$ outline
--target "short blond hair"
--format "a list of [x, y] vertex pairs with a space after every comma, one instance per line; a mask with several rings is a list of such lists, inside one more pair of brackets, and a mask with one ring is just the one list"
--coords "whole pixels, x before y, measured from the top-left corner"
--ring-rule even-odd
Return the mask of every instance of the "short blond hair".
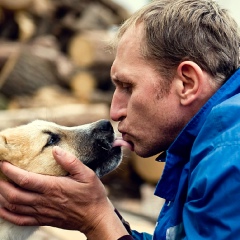
[[128, 28], [143, 22], [143, 31], [141, 51], [142, 55], [149, 60], [153, 60], [167, 79], [171, 79], [177, 67], [182, 61], [187, 60], [193, 61], [198, 64], [201, 68], [210, 74], [219, 84], [223, 84], [236, 70], [239, 66], [239, 58], [240, 36], [237, 24], [225, 9], [222, 9], [215, 1], [209, 0], [155, 0], [135, 13], [127, 20], [123, 24], [119, 29], [117, 36], [117, 40], [116, 44]]

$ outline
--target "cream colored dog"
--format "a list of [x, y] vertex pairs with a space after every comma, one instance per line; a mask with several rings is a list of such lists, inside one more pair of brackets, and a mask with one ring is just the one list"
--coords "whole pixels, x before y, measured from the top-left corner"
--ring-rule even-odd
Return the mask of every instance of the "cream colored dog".
[[[60, 167], [55, 161], [52, 154], [52, 148], [56, 145], [72, 153], [80, 159], [85, 164], [95, 171], [98, 176], [101, 177], [116, 168], [119, 164], [121, 160], [121, 140], [116, 140], [112, 126], [108, 120], [102, 120], [89, 124], [83, 125], [76, 127], [68, 127], [60, 126], [54, 123], [40, 120], [36, 120], [31, 123], [14, 128], [7, 129], [0, 132], [0, 160], [9, 162], [16, 166], [29, 171], [42, 174], [55, 175], [67, 175], [67, 172]], [[23, 240], [28, 238], [38, 227], [26, 227], [14, 225], [0, 218], [0, 240]], [[5, 176], [0, 171], [0, 178], [7, 180]]]

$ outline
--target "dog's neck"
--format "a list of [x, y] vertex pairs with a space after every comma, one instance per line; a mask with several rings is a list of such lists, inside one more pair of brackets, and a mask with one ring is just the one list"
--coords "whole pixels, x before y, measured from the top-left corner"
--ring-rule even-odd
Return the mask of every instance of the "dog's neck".
[[4, 220], [0, 218], [0, 239], [3, 240], [27, 240], [31, 234], [32, 235], [38, 228], [37, 226], [18, 226]]

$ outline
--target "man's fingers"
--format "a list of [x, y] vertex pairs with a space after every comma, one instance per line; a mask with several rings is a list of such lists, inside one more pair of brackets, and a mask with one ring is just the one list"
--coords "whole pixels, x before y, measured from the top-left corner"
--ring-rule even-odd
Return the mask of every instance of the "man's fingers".
[[[1, 207], [0, 208], [0, 216], [1, 218], [13, 223], [17, 225], [24, 226], [39, 226], [48, 225], [50, 226], [53, 220], [50, 216], [50, 219], [48, 216], [31, 214], [29, 213], [18, 213], [9, 211], [7, 208]], [[22, 207], [24, 207], [23, 205]], [[58, 225], [60, 225], [61, 223]]]
[[11, 222], [17, 225], [34, 226], [40, 225], [36, 218], [29, 216], [23, 216], [16, 214], [13, 213], [4, 208], [1, 207], [0, 210], [0, 214], [1, 218]]
[[[0, 181], [0, 195], [8, 201], [9, 201], [13, 204], [22, 204], [21, 199], [24, 199], [24, 203], [27, 202], [34, 202], [35, 200], [35, 193], [33, 193], [29, 194], [29, 192], [25, 192], [24, 190], [19, 188], [8, 182], [2, 181]], [[1, 205], [2, 205], [1, 201], [1, 197], [0, 200]]]
[[95, 175], [95, 173], [91, 170], [72, 154], [68, 152], [64, 151], [64, 150], [57, 146], [56, 145], [53, 149], [53, 155], [55, 159], [71, 176], [75, 179], [79, 181], [84, 182], [91, 176]]
[[34, 209], [30, 207], [24, 205], [14, 204], [13, 204], [9, 202], [1, 195], [0, 196], [0, 202], [1, 208], [3, 208], [8, 211], [12, 213], [19, 214], [29, 215], [29, 214], [33, 212], [36, 213], [36, 209], [35, 211], [33, 211]]
[[[19, 186], [26, 189], [39, 192], [39, 193], [44, 192], [44, 189], [45, 183], [47, 179], [48, 178], [51, 178], [51, 176], [47, 176], [41, 175], [26, 171], [15, 166], [7, 162], [0, 162], [0, 169], [3, 174], [10, 179]], [[49, 179], [49, 183], [50, 182], [52, 181]]]
[[[40, 197], [40, 198], [36, 196], [35, 197], [36, 193], [30, 193], [32, 194], [27, 193], [24, 191], [14, 187], [14, 186], [8, 183], [1, 181], [0, 184], [0, 208], [4, 208], [5, 210], [1, 212], [3, 213], [8, 214], [12, 213], [23, 216], [31, 216], [33, 219], [35, 215], [36, 216], [44, 218], [48, 218], [51, 219], [53, 215], [59, 217], [62, 213], [57, 210], [54, 209], [54, 207], [50, 206], [50, 204]], [[49, 208], [51, 208], [51, 212], [49, 212]], [[1, 214], [0, 212], [0, 216], [2, 216]], [[55, 206], [55, 204], [52, 205]], [[30, 205], [27, 204], [32, 204]]]

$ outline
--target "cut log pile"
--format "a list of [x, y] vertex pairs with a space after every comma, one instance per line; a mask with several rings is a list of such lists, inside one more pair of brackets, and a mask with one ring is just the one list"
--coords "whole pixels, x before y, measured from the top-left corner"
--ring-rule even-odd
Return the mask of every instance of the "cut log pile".
[[66, 104], [90, 104], [97, 103], [109, 104], [111, 99], [112, 91], [112, 86], [109, 73], [112, 62], [114, 58], [114, 53], [107, 50], [107, 45], [113, 36], [112, 32], [114, 27], [119, 25], [130, 15], [125, 8], [110, 0], [0, 0], [0, 109], [7, 109], [52, 107], [59, 106]]

